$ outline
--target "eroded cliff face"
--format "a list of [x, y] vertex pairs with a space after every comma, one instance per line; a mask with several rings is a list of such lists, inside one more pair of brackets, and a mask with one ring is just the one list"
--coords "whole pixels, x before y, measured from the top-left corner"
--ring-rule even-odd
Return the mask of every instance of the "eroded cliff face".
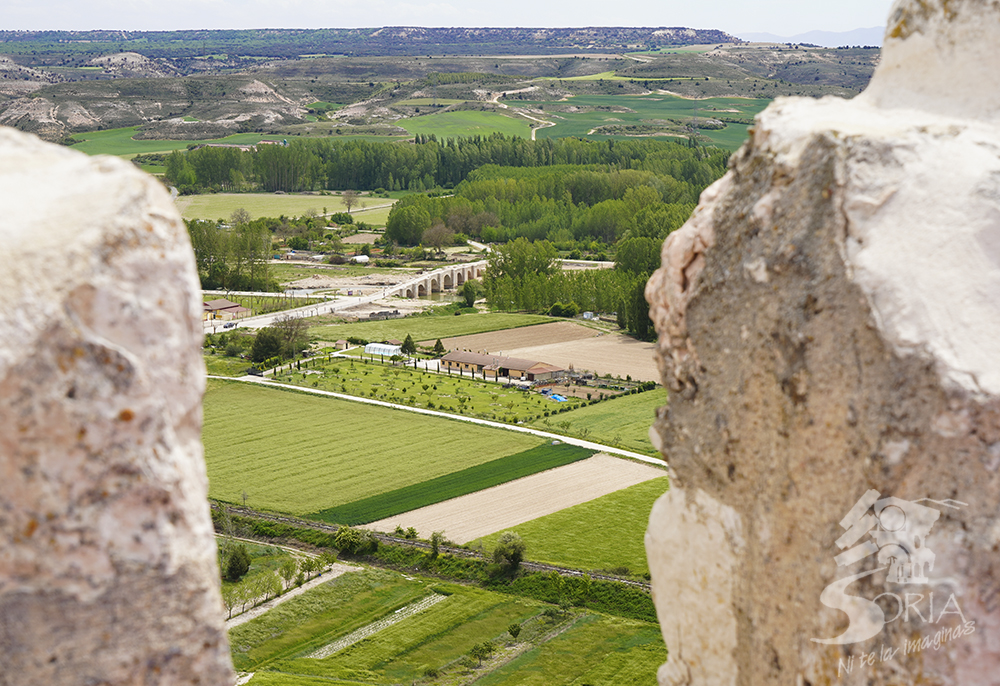
[[1000, 291], [1000, 129], [992, 92], [960, 114], [941, 102], [950, 92], [925, 93], [920, 69], [931, 69], [940, 88], [951, 87], [964, 102], [976, 100], [962, 77], [949, 84], [941, 75], [970, 63], [968, 54], [996, 53], [1000, 31], [1000, 2], [912, 1], [894, 6], [883, 62], [868, 92], [853, 101], [780, 99], [760, 115], [750, 140], [733, 159], [728, 174], [704, 193], [696, 213], [664, 246], [663, 265], [646, 288], [658, 332], [661, 369], [672, 396], [653, 429], [673, 472], [672, 489], [654, 507], [647, 538], [654, 594], [671, 659], [660, 671], [661, 684], [993, 684], [1000, 679]]
[[7, 129], [0, 129], [0, 249], [5, 263], [0, 273], [0, 542], [0, 684], [232, 684], [200, 436], [204, 369], [201, 360], [200, 289], [186, 232], [164, 188], [126, 162], [110, 158], [91, 158]]

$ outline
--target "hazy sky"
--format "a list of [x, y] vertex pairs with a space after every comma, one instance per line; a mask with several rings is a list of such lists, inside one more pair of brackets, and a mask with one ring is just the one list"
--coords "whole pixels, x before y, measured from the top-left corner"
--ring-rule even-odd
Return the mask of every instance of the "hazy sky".
[[0, 30], [85, 30], [90, 29], [169, 30], [207, 28], [296, 28], [410, 26], [572, 27], [585, 26], [677, 26], [738, 32], [766, 32], [786, 36], [813, 30], [842, 31], [884, 25], [892, 0], [684, 0], [637, 0], [621, 4], [604, 0], [512, 0], [488, 2], [477, 0], [0, 0]]

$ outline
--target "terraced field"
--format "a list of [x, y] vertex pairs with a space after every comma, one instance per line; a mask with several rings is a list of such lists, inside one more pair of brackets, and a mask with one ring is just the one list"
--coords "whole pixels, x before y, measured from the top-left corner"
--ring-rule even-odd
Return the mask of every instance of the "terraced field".
[[[467, 683], [478, 677], [505, 684], [655, 683], [655, 671], [667, 656], [656, 624], [615, 618], [584, 611], [564, 614], [548, 610], [545, 603], [378, 569], [371, 569], [339, 577], [230, 632], [235, 667], [252, 674], [251, 686], [305, 686], [343, 682], [376, 684], [427, 683]], [[479, 663], [468, 655], [475, 645], [491, 640], [496, 648], [494, 656]], [[423, 599], [423, 603], [401, 620], [388, 619]], [[516, 641], [506, 630], [514, 622], [522, 627]], [[347, 646], [343, 639], [353, 634], [364, 638]], [[329, 647], [340, 648], [319, 659], [309, 655], [323, 655]], [[442, 595], [434, 604], [425, 600]]]

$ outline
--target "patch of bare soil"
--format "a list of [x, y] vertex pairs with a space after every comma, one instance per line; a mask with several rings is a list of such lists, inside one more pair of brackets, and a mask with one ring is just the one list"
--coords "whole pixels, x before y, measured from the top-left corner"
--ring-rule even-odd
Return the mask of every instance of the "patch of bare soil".
[[660, 468], [599, 453], [590, 458], [457, 498], [368, 524], [365, 528], [390, 533], [398, 526], [415, 528], [421, 537], [428, 538], [433, 531], [444, 531], [447, 539], [462, 544], [483, 536], [511, 528], [523, 523], [649, 480], [663, 476], [667, 473]]
[[[600, 332], [571, 321], [561, 321], [493, 332], [441, 339], [443, 344], [447, 350], [469, 350], [474, 352], [497, 353], [502, 352], [506, 355], [513, 354], [508, 351], [519, 348], [571, 341], [598, 336]], [[426, 345], [434, 345], [434, 340], [422, 343]]]
[[358, 233], [353, 235], [342, 238], [341, 242], [345, 244], [373, 244], [376, 239], [380, 237], [380, 234], [370, 233]]
[[631, 376], [632, 380], [661, 382], [661, 378], [654, 358], [655, 344], [637, 340], [623, 334], [606, 334], [598, 337], [565, 342], [511, 349], [505, 353], [517, 358], [539, 360], [568, 369], [572, 366], [575, 371], [589, 371], [599, 376], [611, 375], [623, 378]]

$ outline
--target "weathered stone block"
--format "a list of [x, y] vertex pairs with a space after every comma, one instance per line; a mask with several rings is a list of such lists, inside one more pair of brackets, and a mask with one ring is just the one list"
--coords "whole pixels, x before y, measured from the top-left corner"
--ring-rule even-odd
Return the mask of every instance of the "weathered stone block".
[[0, 292], [0, 561], [0, 684], [227, 684], [232, 682], [200, 437], [204, 368], [201, 360], [200, 289], [186, 232], [164, 188], [126, 162], [111, 158], [91, 158], [7, 129], [0, 129]]
[[[995, 88], [978, 94], [962, 69], [982, 74], [981, 57], [995, 65], [1000, 35], [1000, 3], [975, 0], [904, 1], [894, 6], [881, 65], [867, 93], [853, 100], [780, 98], [759, 116], [750, 141], [733, 157], [728, 174], [704, 193], [696, 213], [664, 246], [663, 265], [646, 288], [658, 332], [661, 369], [672, 398], [655, 425], [656, 438], [673, 471], [672, 491], [654, 507], [647, 536], [655, 599], [671, 658], [661, 671], [661, 684], [1000, 684], [1000, 318], [1000, 133]], [[922, 508], [938, 513], [918, 532]], [[918, 562], [933, 564], [926, 576], [916, 573]], [[893, 512], [907, 523], [893, 530]]]

